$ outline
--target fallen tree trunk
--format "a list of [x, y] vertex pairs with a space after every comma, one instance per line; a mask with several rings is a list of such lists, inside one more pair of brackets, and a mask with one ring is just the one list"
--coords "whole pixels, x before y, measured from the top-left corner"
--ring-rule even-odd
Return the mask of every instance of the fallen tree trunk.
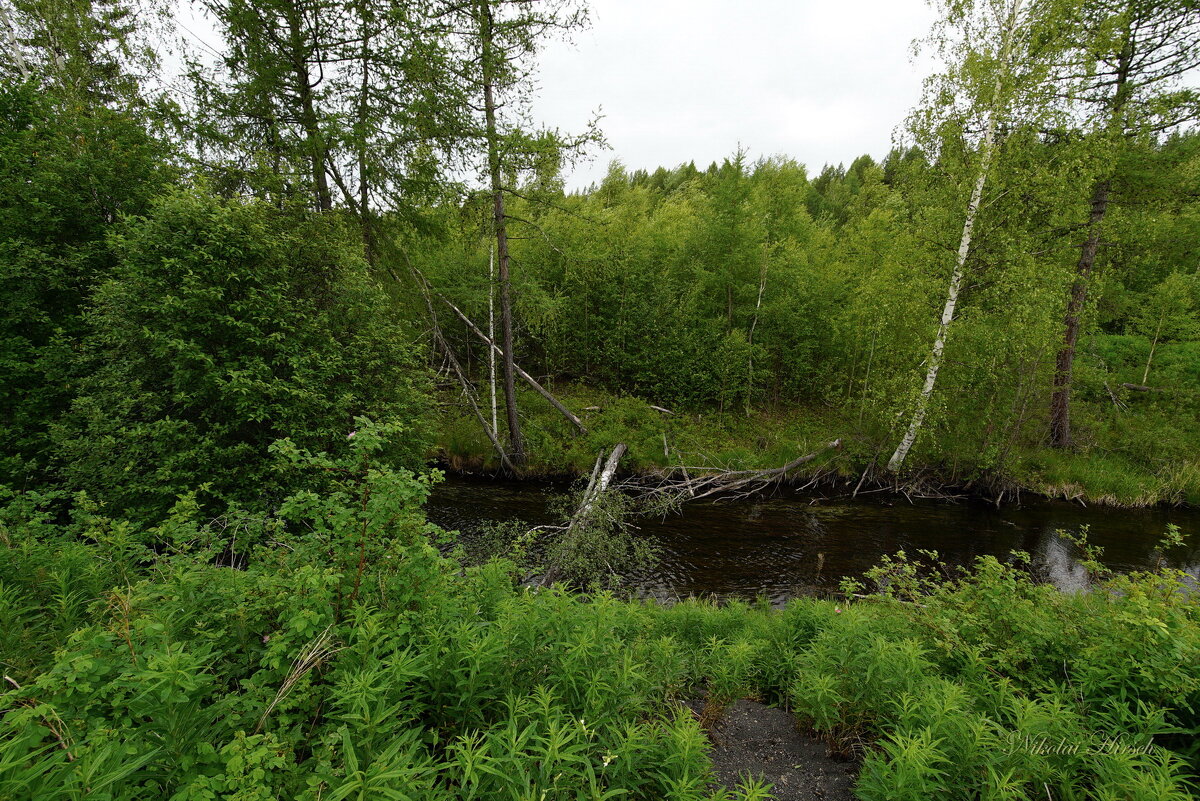
[[635, 484], [627, 485], [626, 489], [647, 498], [675, 501], [698, 500], [719, 495], [732, 494], [739, 497], [760, 491], [780, 481], [790, 472], [803, 465], [811, 462], [831, 451], [841, 450], [843, 444], [841, 439], [836, 439], [822, 448], [797, 458], [779, 467], [762, 470], [725, 471], [701, 476], [690, 476], [684, 467], [682, 480], [667, 477], [659, 485], [649, 488]]
[[488, 424], [481, 411], [471, 390], [470, 384], [465, 375], [457, 359], [443, 338], [439, 334], [437, 338], [441, 347], [451, 364], [463, 389], [463, 393], [467, 398], [477, 419], [491, 443], [502, 465], [511, 475], [516, 476], [521, 474], [509, 459], [496, 433]]
[[590, 510], [595, 498], [607, 490], [614, 476], [620, 460], [627, 449], [625, 443], [618, 443], [613, 449], [586, 504], [580, 510], [580, 522], [586, 522], [586, 517]]
[[[601, 470], [603, 451], [598, 455], [587, 487], [576, 511], [566, 526], [563, 536], [567, 538], [589, 525], [591, 517], [597, 501], [610, 487], [620, 461], [627, 449], [625, 443], [618, 443], [613, 449]], [[552, 563], [538, 582], [540, 586], [549, 586], [561, 577], [561, 568]]]
[[509, 458], [499, 439], [499, 434], [485, 419], [478, 405], [473, 388], [460, 363], [442, 332], [428, 294], [426, 291], [423, 296], [430, 318], [433, 342], [436, 349], [441, 350], [448, 360], [477, 419], [491, 443], [504, 469], [513, 476], [520, 474]]

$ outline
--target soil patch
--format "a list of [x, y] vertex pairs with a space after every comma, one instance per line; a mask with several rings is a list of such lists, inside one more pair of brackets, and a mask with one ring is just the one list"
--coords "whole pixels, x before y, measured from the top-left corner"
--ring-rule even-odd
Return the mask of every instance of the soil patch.
[[[748, 774], [770, 783], [776, 801], [856, 801], [853, 791], [858, 767], [856, 763], [829, 756], [826, 744], [800, 732], [794, 718], [785, 711], [746, 700], [740, 700], [728, 707], [708, 735], [712, 744], [710, 754], [719, 783], [730, 788], [736, 787], [741, 778]], [[703, 706], [702, 702], [688, 704], [697, 714]]]

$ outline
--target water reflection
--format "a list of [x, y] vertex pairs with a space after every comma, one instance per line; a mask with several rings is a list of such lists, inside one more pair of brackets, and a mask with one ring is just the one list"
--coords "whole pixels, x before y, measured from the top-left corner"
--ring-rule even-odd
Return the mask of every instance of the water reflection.
[[1034, 554], [1033, 564], [1038, 568], [1042, 577], [1065, 591], [1076, 592], [1086, 589], [1088, 585], [1087, 569], [1079, 562], [1076, 544], [1056, 533], [1050, 533], [1039, 544]]
[[[1104, 549], [1102, 560], [1109, 568], [1125, 571], [1154, 567], [1160, 556], [1155, 549], [1169, 522], [1180, 526], [1189, 544], [1168, 553], [1163, 563], [1200, 577], [1200, 511], [1185, 509], [1117, 510], [1087, 508], [1063, 502], [1042, 501], [999, 509], [983, 503], [910, 502], [876, 496], [855, 500], [796, 495], [725, 505], [697, 504], [686, 507], [682, 515], [637, 521], [643, 534], [657, 538], [663, 549], [663, 561], [652, 573], [630, 577], [640, 595], [663, 598], [703, 595], [754, 597], [762, 594], [777, 603], [795, 595], [834, 591], [842, 576], [858, 576], [878, 562], [881, 556], [903, 550], [914, 555], [918, 549], [935, 550], [947, 564], [968, 565], [983, 554], [1006, 558], [1014, 549], [1029, 552], [1038, 575], [1069, 592], [1085, 586], [1086, 576], [1076, 545], [1055, 532], [1089, 529], [1089, 542]], [[535, 525], [554, 521], [548, 506], [563, 488], [451, 477], [436, 488], [427, 508], [431, 519], [444, 527], [470, 532], [487, 520], [520, 519]]]

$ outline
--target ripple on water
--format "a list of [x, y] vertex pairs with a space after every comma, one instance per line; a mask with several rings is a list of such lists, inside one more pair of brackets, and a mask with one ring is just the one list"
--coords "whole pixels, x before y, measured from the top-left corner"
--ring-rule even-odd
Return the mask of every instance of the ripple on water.
[[[1040, 501], [998, 509], [989, 504], [896, 500], [874, 496], [852, 500], [791, 495], [722, 505], [695, 504], [668, 518], [643, 518], [636, 522], [644, 536], [654, 537], [662, 547], [662, 562], [656, 569], [629, 577], [638, 595], [665, 599], [698, 595], [751, 598], [762, 594], [777, 604], [795, 595], [835, 591], [842, 576], [859, 576], [885, 556], [903, 549], [913, 556], [918, 549], [937, 551], [948, 564], [968, 565], [983, 554], [1005, 559], [1014, 549], [1029, 552], [1040, 575], [1065, 590], [1079, 589], [1087, 582], [1075, 545], [1055, 532], [1089, 527], [1089, 542], [1104, 548], [1103, 562], [1117, 571], [1152, 568], [1159, 558], [1155, 546], [1171, 521], [1190, 535], [1188, 546], [1169, 552], [1166, 564], [1200, 575], [1200, 509], [1115, 510], [1083, 507], [1065, 502]], [[565, 487], [452, 477], [436, 487], [427, 507], [430, 519], [444, 528], [472, 532], [488, 520], [522, 520], [533, 525], [555, 522], [551, 507]]]

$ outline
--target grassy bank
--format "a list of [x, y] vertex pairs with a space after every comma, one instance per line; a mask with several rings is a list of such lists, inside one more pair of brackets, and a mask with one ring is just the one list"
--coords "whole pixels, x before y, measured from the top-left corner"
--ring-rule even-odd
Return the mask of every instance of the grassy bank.
[[[1200, 605], [1180, 588], [1180, 574], [1141, 574], [1098, 580], [1094, 592], [1068, 595], [1031, 581], [1019, 565], [981, 558], [972, 574], [953, 577], [898, 557], [872, 573], [850, 601], [798, 599], [781, 611], [759, 604], [688, 602], [670, 607], [520, 588], [505, 560], [470, 568], [438, 555], [420, 507], [428, 484], [380, 466], [354, 474], [367, 452], [361, 449], [337, 468], [345, 478], [330, 494], [300, 493], [285, 503], [278, 518], [202, 521], [186, 498], [162, 525], [144, 530], [76, 506], [68, 523], [49, 518], [44, 498], [11, 495], [0, 513], [0, 655], [6, 684], [0, 692], [0, 798], [216, 801], [367, 799], [530, 801], [545, 799], [760, 799], [768, 796], [753, 780], [733, 789], [713, 788], [704, 724], [735, 698], [751, 697], [787, 709], [835, 750], [861, 762], [856, 793], [868, 801], [923, 801], [930, 798], [1183, 800], [1195, 787], [1200, 727]], [[217, 566], [233, 541], [247, 558], [244, 570]], [[681, 702], [703, 698], [705, 711], [697, 717]]]
[[[680, 468], [763, 469], [776, 467], [841, 437], [845, 448], [800, 469], [792, 479], [801, 484], [819, 475], [826, 481], [856, 484], [866, 471], [865, 487], [884, 486], [894, 482], [879, 469], [896, 443], [886, 432], [871, 432], [842, 408], [819, 406], [772, 411], [739, 409], [730, 413], [663, 413], [641, 400], [574, 385], [556, 388], [556, 393], [583, 421], [589, 432], [582, 436], [541, 397], [529, 391], [519, 394], [529, 455], [528, 474], [542, 476], [588, 474], [599, 450], [624, 441], [629, 449], [622, 468], [634, 473], [652, 473]], [[909, 464], [910, 474], [933, 486], [963, 488], [987, 496], [1015, 490], [1111, 506], [1141, 507], [1164, 503], [1200, 504], [1200, 450], [1154, 459], [1152, 443], [1137, 449], [1138, 441], [1127, 427], [1117, 432], [1098, 430], [1093, 445], [1074, 453], [1034, 447], [1014, 448], [1004, 467], [980, 468], [977, 454], [914, 455]], [[439, 409], [436, 457], [454, 470], [498, 472], [500, 467], [493, 448], [473, 416], [449, 393]], [[1111, 438], [1126, 442], [1118, 451], [1101, 444]], [[1153, 429], [1139, 432], [1143, 441], [1158, 435]]]

